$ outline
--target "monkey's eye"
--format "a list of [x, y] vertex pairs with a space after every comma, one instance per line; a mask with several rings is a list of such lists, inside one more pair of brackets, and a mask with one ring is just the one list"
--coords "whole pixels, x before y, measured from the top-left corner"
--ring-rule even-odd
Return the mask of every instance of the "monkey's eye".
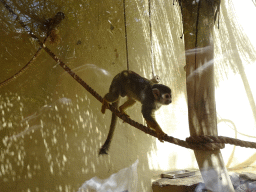
[[170, 94], [164, 94], [163, 98], [166, 99], [170, 99], [171, 95], [170, 97]]

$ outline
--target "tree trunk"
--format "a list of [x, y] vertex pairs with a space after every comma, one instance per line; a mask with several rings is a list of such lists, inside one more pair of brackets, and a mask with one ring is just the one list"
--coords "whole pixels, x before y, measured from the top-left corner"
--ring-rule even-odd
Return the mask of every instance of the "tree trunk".
[[[213, 61], [214, 53], [213, 35], [214, 19], [214, 12], [219, 4], [220, 2], [209, 0], [200, 1], [192, 0], [181, 0], [181, 8], [183, 20], [183, 26], [186, 55], [186, 77], [187, 89], [188, 107], [190, 132], [191, 136], [200, 135], [218, 135], [217, 130], [215, 99], [214, 74], [214, 65]], [[208, 190], [219, 192], [229, 192], [234, 191], [233, 187], [226, 169], [223, 160], [220, 150], [208, 151], [195, 150], [194, 152], [205, 184]]]

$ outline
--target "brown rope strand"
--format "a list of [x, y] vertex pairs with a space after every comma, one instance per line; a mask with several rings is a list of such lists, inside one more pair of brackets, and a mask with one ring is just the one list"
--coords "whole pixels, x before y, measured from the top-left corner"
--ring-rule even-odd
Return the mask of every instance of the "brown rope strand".
[[7, 85], [8, 84], [24, 73], [31, 65], [36, 58], [38, 56], [42, 49], [42, 47], [40, 47], [36, 52], [34, 55], [25, 66], [24, 66], [16, 73], [10, 77], [5, 80], [1, 82], [0, 83], [0, 88]]

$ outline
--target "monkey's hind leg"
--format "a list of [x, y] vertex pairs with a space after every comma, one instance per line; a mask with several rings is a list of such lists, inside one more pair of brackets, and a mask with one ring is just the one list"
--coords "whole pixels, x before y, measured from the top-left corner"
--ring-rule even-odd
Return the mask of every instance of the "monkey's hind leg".
[[128, 97], [128, 99], [124, 104], [119, 107], [120, 112], [125, 115], [129, 117], [130, 116], [126, 114], [125, 110], [130, 107], [134, 105], [136, 102], [134, 99]]
[[104, 96], [102, 104], [102, 105], [101, 111], [104, 115], [105, 113], [106, 108], [109, 108], [109, 103], [113, 103], [116, 102], [119, 98], [119, 91], [117, 90], [110, 90], [112, 91], [108, 93]]
[[109, 108], [109, 103], [106, 101], [105, 96], [103, 99], [101, 111], [104, 115], [105, 113], [106, 108]]
[[[113, 136], [117, 121], [117, 116], [113, 113], [112, 112], [112, 117], [111, 122], [110, 129], [106, 140], [102, 147], [101, 147], [99, 151], [99, 155], [105, 154], [109, 154], [106, 152], [108, 152], [111, 142]], [[118, 106], [119, 100], [117, 100], [117, 101], [113, 103], [113, 105], [116, 109]]]
[[104, 115], [106, 108], [109, 108], [109, 103], [113, 103], [117, 101], [118, 99], [119, 101], [119, 97], [121, 93], [121, 86], [118, 82], [117, 80], [118, 78], [116, 80], [114, 79], [110, 87], [109, 91], [110, 92], [106, 94], [103, 99], [101, 111]]

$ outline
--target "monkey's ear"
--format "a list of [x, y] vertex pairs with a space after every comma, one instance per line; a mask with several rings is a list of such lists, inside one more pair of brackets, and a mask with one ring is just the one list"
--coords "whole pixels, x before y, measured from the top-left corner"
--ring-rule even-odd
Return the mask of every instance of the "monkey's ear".
[[159, 100], [160, 96], [160, 92], [158, 88], [153, 88], [152, 91], [155, 99], [158, 100]]

